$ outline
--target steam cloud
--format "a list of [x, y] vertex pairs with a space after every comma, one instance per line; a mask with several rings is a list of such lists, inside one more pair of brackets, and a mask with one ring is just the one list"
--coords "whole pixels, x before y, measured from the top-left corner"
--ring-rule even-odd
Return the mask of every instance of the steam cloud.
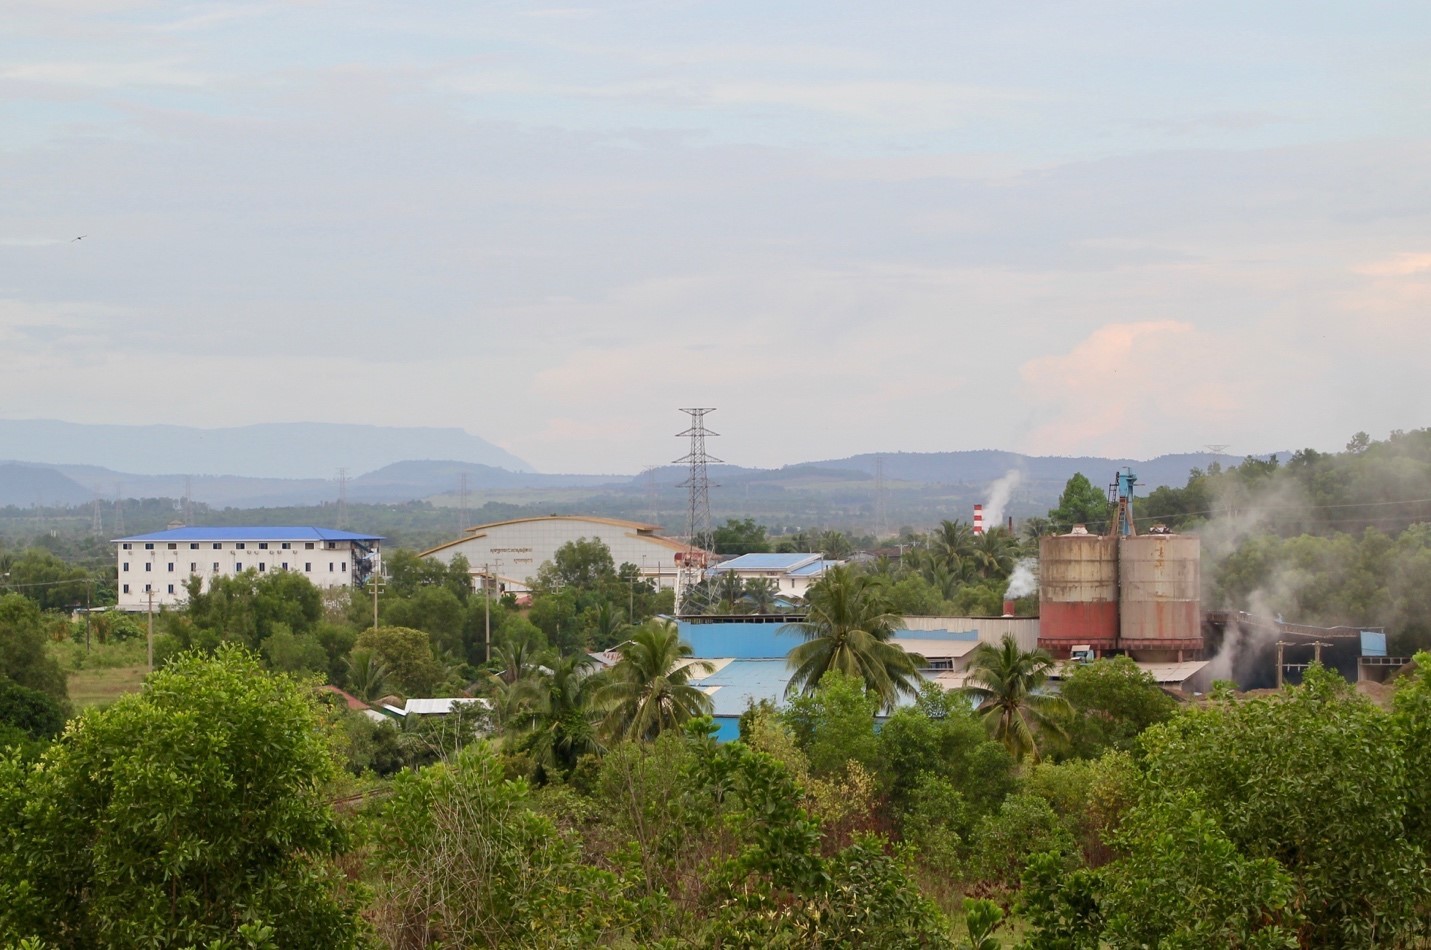
[[993, 483], [988, 490], [988, 499], [985, 505], [986, 526], [990, 528], [999, 526], [1003, 523], [1004, 513], [1014, 490], [1021, 482], [1022, 476], [1018, 470], [1009, 469], [1004, 476]]
[[1031, 557], [1019, 560], [1010, 576], [1008, 587], [1005, 594], [1006, 599], [1013, 599], [1034, 593], [1038, 590], [1037, 559]]

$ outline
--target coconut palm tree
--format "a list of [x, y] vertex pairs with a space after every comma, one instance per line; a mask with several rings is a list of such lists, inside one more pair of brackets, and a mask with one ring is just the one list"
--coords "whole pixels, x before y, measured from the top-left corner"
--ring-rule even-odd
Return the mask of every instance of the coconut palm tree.
[[712, 673], [714, 666], [706, 660], [691, 660], [691, 647], [680, 639], [676, 626], [668, 621], [651, 620], [636, 630], [631, 639], [617, 648], [621, 658], [608, 673], [598, 692], [598, 703], [608, 709], [605, 725], [605, 733], [614, 739], [651, 740], [661, 733], [699, 715], [708, 714], [712, 707], [710, 696], [690, 682], [692, 676]]
[[807, 619], [782, 626], [803, 635], [804, 641], [789, 652], [786, 663], [794, 670], [785, 694], [816, 689], [824, 674], [833, 668], [862, 680], [867, 690], [879, 698], [882, 708], [890, 709], [900, 694], [916, 696], [920, 679], [918, 669], [923, 660], [891, 642], [894, 631], [902, 625], [901, 617], [892, 611], [884, 592], [884, 581], [843, 565], [831, 568], [806, 594]]
[[534, 695], [531, 705], [524, 715], [508, 724], [508, 729], [520, 748], [530, 753], [537, 765], [537, 780], [543, 780], [555, 772], [568, 773], [583, 754], [604, 752], [596, 727], [599, 711], [594, 701], [601, 678], [595, 673], [595, 663], [588, 654], [579, 653], [555, 660], [550, 669], [540, 670], [531, 688]]
[[348, 689], [352, 694], [365, 701], [371, 702], [389, 692], [389, 670], [372, 651], [365, 649], [354, 649], [346, 659]]
[[978, 710], [993, 738], [1004, 744], [1017, 761], [1028, 757], [1038, 761], [1037, 733], [1043, 731], [1066, 736], [1062, 719], [1072, 711], [1070, 705], [1060, 696], [1039, 692], [1054, 668], [1054, 659], [1044, 650], [1023, 651], [1012, 635], [1006, 633], [998, 647], [983, 642], [971, 653], [968, 677], [961, 692], [978, 703]]
[[974, 571], [984, 579], [1003, 579], [1008, 577], [1017, 562], [1018, 548], [1017, 540], [1005, 527], [994, 527], [977, 536], [967, 556]]

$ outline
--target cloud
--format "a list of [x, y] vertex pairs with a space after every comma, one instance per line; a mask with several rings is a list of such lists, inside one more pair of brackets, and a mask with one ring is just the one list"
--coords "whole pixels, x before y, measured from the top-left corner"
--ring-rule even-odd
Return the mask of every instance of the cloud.
[[1218, 340], [1186, 322], [1165, 320], [1104, 325], [1063, 354], [1038, 357], [1023, 364], [1019, 371], [1029, 399], [1043, 418], [1025, 440], [1025, 450], [1045, 454], [1098, 452], [1118, 456], [1131, 444], [1150, 444], [1160, 429], [1193, 430], [1230, 419], [1236, 413], [1246, 388], [1227, 376], [1228, 361], [1219, 358]]
[[1399, 277], [1415, 275], [1431, 271], [1431, 253], [1401, 253], [1392, 257], [1364, 264], [1354, 268], [1355, 272], [1363, 275], [1377, 277]]

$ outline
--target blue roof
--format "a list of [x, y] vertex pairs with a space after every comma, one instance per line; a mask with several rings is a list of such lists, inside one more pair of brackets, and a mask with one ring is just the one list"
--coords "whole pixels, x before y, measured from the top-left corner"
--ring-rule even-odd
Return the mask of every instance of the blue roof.
[[810, 576], [822, 574], [831, 567], [837, 566], [840, 562], [832, 560], [825, 560], [823, 559], [788, 571], [789, 576]]
[[784, 621], [770, 623], [740, 622], [694, 623], [683, 619], [677, 622], [681, 639], [690, 645], [694, 656], [706, 658], [730, 657], [753, 659], [784, 658], [792, 648], [805, 639]]
[[158, 532], [113, 539], [117, 542], [240, 541], [380, 541], [383, 537], [312, 526], [186, 526]]
[[817, 553], [754, 553], [740, 556], [713, 566], [712, 571], [745, 570], [790, 571], [820, 559], [821, 555]]
[[701, 687], [720, 687], [711, 694], [714, 716], [739, 716], [751, 703], [766, 699], [776, 703], [783, 702], [786, 685], [790, 678], [791, 672], [784, 658], [776, 659], [737, 659], [730, 662], [721, 670], [699, 679], [693, 679], [692, 683]]

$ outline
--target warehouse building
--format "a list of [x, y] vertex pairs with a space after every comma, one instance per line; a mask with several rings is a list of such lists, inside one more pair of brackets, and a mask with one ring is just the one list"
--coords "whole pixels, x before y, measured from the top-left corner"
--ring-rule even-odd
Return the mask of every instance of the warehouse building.
[[422, 552], [420, 556], [447, 564], [460, 555], [467, 560], [475, 588], [490, 585], [509, 591], [528, 590], [542, 564], [552, 560], [561, 546], [582, 539], [598, 540], [609, 549], [616, 567], [629, 562], [639, 570], [641, 578], [661, 588], [675, 588], [681, 554], [687, 549], [683, 543], [659, 536], [659, 526], [592, 516], [557, 515], [515, 519], [469, 527], [462, 537]]

